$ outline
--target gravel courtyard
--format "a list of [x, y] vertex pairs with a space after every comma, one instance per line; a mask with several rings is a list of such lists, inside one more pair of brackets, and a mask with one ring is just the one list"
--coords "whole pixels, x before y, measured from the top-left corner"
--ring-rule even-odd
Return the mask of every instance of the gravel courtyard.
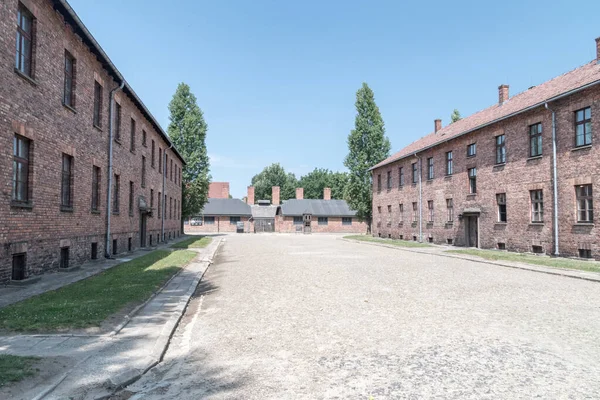
[[600, 397], [600, 284], [596, 283], [442, 257], [343, 241], [337, 236], [269, 235], [228, 235], [214, 265], [209, 268], [162, 363], [129, 388], [135, 399], [388, 399], [393, 398], [424, 399], [580, 399]]

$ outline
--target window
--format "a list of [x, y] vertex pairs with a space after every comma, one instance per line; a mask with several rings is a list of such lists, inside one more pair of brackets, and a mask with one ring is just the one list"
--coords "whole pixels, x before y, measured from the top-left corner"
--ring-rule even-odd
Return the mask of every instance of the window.
[[318, 217], [318, 225], [328, 225], [328, 217]]
[[168, 157], [165, 149], [164, 156], [164, 174], [166, 178], [168, 175]]
[[207, 225], [214, 225], [215, 221], [215, 217], [214, 216], [210, 216], [208, 217], [204, 217], [204, 224]]
[[473, 194], [477, 193], [477, 189], [476, 180], [477, 172], [476, 168], [472, 168], [468, 170], [469, 181], [469, 185], [470, 193]]
[[171, 159], [170, 162], [170, 180], [173, 181], [173, 159]]
[[591, 250], [589, 249], [578, 249], [579, 257], [582, 258], [586, 258], [591, 259], [592, 257]]
[[381, 206], [378, 206], [377, 208], [379, 215], [381, 212]]
[[447, 199], [446, 198], [447, 212], [447, 222], [451, 223], [452, 221], [453, 223], [454, 212], [453, 203], [453, 199], [451, 198]]
[[118, 239], [113, 239], [113, 245], [112, 247], [113, 251], [113, 255], [119, 254], [118, 253]]
[[99, 128], [103, 127], [102, 126], [102, 110], [103, 90], [102, 86], [95, 80], [94, 87], [94, 102], [93, 121], [93, 125]]
[[531, 206], [531, 222], [543, 222], [543, 190], [530, 190]]
[[21, 253], [19, 254], [13, 254], [12, 267], [12, 274], [11, 279], [16, 281], [17, 280], [24, 280], [26, 277], [26, 253]]
[[145, 130], [142, 130], [142, 145], [145, 147], [147, 147], [147, 134]]
[[119, 213], [120, 199], [120, 175], [116, 174], [114, 175], [113, 204], [113, 213], [117, 214]]
[[130, 126], [131, 126], [130, 145], [130, 151], [133, 152], [135, 151], [135, 144], [136, 126], [136, 122], [132, 117], [131, 119]]
[[131, 252], [132, 250], [132, 239], [130, 236], [128, 239], [128, 251]]
[[418, 221], [418, 207], [417, 202], [413, 202], [412, 204], [413, 210], [413, 223], [419, 222]]
[[33, 58], [34, 20], [32, 15], [23, 6], [19, 6], [18, 13], [16, 45], [16, 49], [15, 68], [20, 72], [30, 77], [33, 77]]
[[172, 219], [172, 197], [169, 197], [169, 219]]
[[152, 188], [150, 191], [150, 209], [153, 209], [154, 207], [154, 191]]
[[417, 167], [417, 163], [412, 163], [412, 183], [415, 184], [418, 182], [418, 176]]
[[161, 210], [161, 192], [158, 192], [157, 203], [157, 214], [160, 219], [162, 217]]
[[60, 253], [60, 263], [59, 267], [64, 269], [69, 268], [69, 247], [62, 247]]
[[428, 222], [433, 223], [434, 221], [434, 204], [433, 200], [429, 200], [428, 203]]
[[381, 176], [379, 173], [377, 176], [377, 191], [378, 193], [381, 192], [382, 185], [381, 180]]
[[392, 211], [392, 206], [390, 205], [387, 206], [388, 212], [389, 213], [393, 212]]
[[542, 155], [542, 124], [540, 123], [529, 126], [530, 144], [530, 157], [536, 157]]
[[30, 201], [29, 180], [30, 173], [29, 169], [30, 163], [30, 140], [15, 133], [13, 140], [13, 174], [12, 201], [20, 203], [27, 203]]
[[76, 81], [75, 77], [76, 71], [76, 60], [69, 52], [65, 51], [64, 76], [64, 92], [63, 103], [67, 106], [74, 108], [75, 106], [75, 85]]
[[496, 164], [504, 164], [506, 161], [506, 152], [505, 139], [505, 135], [498, 135], [500, 136], [496, 136], [495, 140], [496, 144]]
[[131, 180], [129, 183], [129, 216], [133, 216], [134, 212], [134, 184]]
[[153, 139], [151, 142], [151, 167], [154, 168], [155, 168], [155, 142]]
[[404, 178], [403, 167], [400, 167], [399, 170], [399, 187], [405, 186], [404, 185]]
[[73, 206], [73, 157], [69, 155], [63, 153], [62, 160], [62, 168], [61, 191], [61, 207], [71, 209]]
[[581, 185], [576, 187], [577, 213], [577, 221], [581, 223], [589, 223], [593, 222], [593, 206], [592, 187], [591, 183], [586, 185]]
[[506, 199], [506, 195], [505, 193], [501, 193], [496, 195], [497, 199], [498, 215], [498, 222], [507, 222], [507, 216]]
[[114, 140], [120, 143], [121, 137], [120, 138], [121, 128], [121, 120], [122, 112], [120, 104], [115, 102], [115, 123], [114, 132], [115, 132], [114, 136]]
[[100, 193], [101, 171], [99, 167], [93, 165], [92, 176], [92, 188], [91, 211], [98, 211], [100, 203]]
[[164, 219], [167, 219], [167, 196], [165, 193], [163, 203], [164, 208], [163, 213], [164, 211]]
[[399, 223], [403, 223], [404, 221], [404, 213], [403, 204], [399, 204]]
[[159, 154], [158, 152], [159, 158], [158, 167], [159, 173], [162, 173], [162, 151], [160, 147], [159, 150]]
[[575, 112], [575, 132], [576, 130], [575, 146], [580, 146], [591, 145], [592, 141], [591, 109], [590, 106], [586, 108], [582, 109]]
[[428, 180], [432, 180], [434, 177], [434, 170], [433, 157], [431, 157], [427, 159], [428, 170], [427, 171], [427, 178]]
[[391, 171], [387, 171], [387, 189], [390, 190], [391, 190], [392, 186], [392, 173]]
[[342, 217], [342, 225], [344, 226], [348, 226], [352, 225], [352, 218], [350, 217]]
[[472, 157], [476, 156], [476, 143], [472, 143], [467, 146], [467, 157]]
[[237, 224], [237, 222], [240, 222], [240, 217], [238, 216], [230, 216], [230, 224], [233, 225]]
[[452, 151], [448, 151], [450, 152], [446, 152], [446, 175], [452, 175], [453, 173], [453, 155]]
[[146, 160], [145, 156], [142, 156], [142, 168], [141, 183], [141, 187], [144, 188], [145, 188], [146, 184]]
[[303, 217], [301, 216], [294, 216], [293, 219], [293, 225], [303, 225]]

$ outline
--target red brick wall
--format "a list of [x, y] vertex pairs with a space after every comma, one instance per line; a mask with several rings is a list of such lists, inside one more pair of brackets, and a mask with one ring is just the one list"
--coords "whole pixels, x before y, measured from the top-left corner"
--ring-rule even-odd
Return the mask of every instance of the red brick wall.
[[209, 190], [208, 197], [211, 198], [229, 198], [229, 182], [211, 182], [209, 185]]
[[[47, 0], [25, 0], [21, 2], [33, 13], [36, 20], [34, 82], [29, 81], [14, 72], [16, 27], [18, 0], [8, 0], [0, 3], [0, 123], [0, 281], [4, 282], [10, 277], [12, 253], [26, 251], [28, 275], [34, 275], [57, 268], [61, 246], [69, 245], [71, 265], [77, 265], [90, 258], [91, 242], [98, 242], [98, 256], [103, 257], [106, 217], [107, 165], [109, 91], [118, 84], [113, 81], [93, 55], [63, 22]], [[122, 109], [121, 145], [114, 145], [114, 172], [121, 175], [120, 214], [112, 216], [112, 232], [121, 252], [127, 250], [127, 241], [131, 236], [133, 248], [139, 247], [140, 214], [137, 208], [138, 196], [145, 196], [149, 204], [150, 189], [154, 189], [154, 205], [156, 209], [158, 192], [163, 192], [161, 176], [156, 168], [151, 167], [151, 140], [156, 142], [156, 159], [160, 148], [166, 148], [165, 142], [123, 92], [118, 94]], [[15, 132], [32, 140], [31, 160], [32, 208], [11, 207], [12, 167], [12, 144]], [[61, 169], [62, 152], [74, 157], [74, 193], [73, 211], [60, 211]], [[64, 52], [66, 48], [76, 59], [76, 95], [75, 112], [62, 105]], [[102, 129], [93, 128], [93, 106], [94, 80], [99, 80], [103, 85]], [[91, 213], [92, 168], [95, 164], [101, 168], [100, 205], [98, 213]], [[167, 196], [179, 201], [181, 197], [180, 186], [170, 179], [170, 174], [166, 180]], [[160, 220], [156, 215], [148, 220], [148, 239], [152, 234], [154, 244], [160, 229]], [[133, 181], [135, 189], [135, 212], [131, 218], [128, 212], [129, 181]], [[129, 146], [131, 115], [136, 121], [136, 150], [131, 152]], [[174, 236], [179, 229], [179, 222], [174, 217], [165, 221], [165, 232]], [[146, 188], [141, 188], [141, 171], [142, 155], [146, 156]], [[180, 170], [181, 162], [170, 150], [166, 154]], [[147, 147], [142, 146], [142, 128], [147, 131]]]
[[[352, 219], [352, 225], [342, 225], [342, 217], [328, 217], [328, 225], [318, 225], [318, 217], [313, 217], [311, 223], [311, 232], [316, 233], [366, 233], [366, 224], [355, 218]], [[284, 233], [295, 233], [298, 226], [293, 224], [293, 217], [288, 216], [286, 217], [278, 216], [276, 219], [276, 231]]]
[[[479, 228], [480, 248], [496, 248], [499, 242], [505, 243], [508, 250], [531, 252], [533, 245], [541, 245], [545, 253], [553, 253], [552, 125], [550, 112], [541, 107], [461, 137], [419, 154], [422, 159], [422, 196], [424, 241], [431, 236], [435, 243], [446, 243], [448, 238], [458, 245], [465, 245], [465, 225], [457, 216], [466, 208], [480, 208]], [[600, 233], [595, 226], [576, 224], [574, 184], [579, 183], [593, 183], [595, 205], [600, 204], [600, 136], [600, 88], [593, 88], [549, 105], [557, 111], [559, 209], [560, 249], [562, 255], [577, 256], [580, 246], [589, 246], [595, 258], [600, 259]], [[418, 224], [412, 224], [412, 203], [419, 200], [418, 185], [411, 184], [411, 157], [377, 169], [373, 171], [373, 235], [410, 238], [419, 234]], [[593, 145], [586, 149], [574, 150], [574, 111], [587, 106], [592, 106]], [[539, 122], [543, 123], [543, 155], [539, 158], [529, 158], [529, 125]], [[544, 197], [544, 224], [531, 224], [531, 207], [529, 190], [542, 189]], [[507, 162], [504, 166], [495, 166], [495, 135], [506, 134]], [[507, 223], [498, 223], [496, 193], [506, 193], [507, 205]], [[467, 168], [477, 167], [478, 194], [470, 196]], [[454, 172], [452, 176], [445, 176], [445, 154], [453, 150]], [[447, 224], [446, 198], [454, 198], [454, 224]], [[427, 181], [427, 157], [434, 157], [435, 179]], [[477, 155], [471, 159], [466, 156], [467, 144], [477, 142]], [[434, 222], [428, 225], [428, 200], [434, 200]], [[398, 176], [400, 166], [404, 167], [405, 186], [399, 189]], [[391, 190], [386, 190], [386, 174], [389, 169], [392, 173], [393, 184]], [[400, 224], [399, 203], [404, 203], [404, 223]], [[382, 176], [382, 191], [377, 191], [377, 174]], [[388, 204], [393, 212], [388, 213]]]

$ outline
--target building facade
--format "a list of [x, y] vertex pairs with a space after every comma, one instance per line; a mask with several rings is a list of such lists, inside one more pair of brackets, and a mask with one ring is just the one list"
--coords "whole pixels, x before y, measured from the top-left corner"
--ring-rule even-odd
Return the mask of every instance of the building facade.
[[25, 279], [45, 272], [76, 267], [88, 260], [152, 245], [180, 234], [181, 170], [184, 162], [162, 129], [65, 0], [5, 0], [0, 5], [0, 282]]
[[508, 85], [500, 85], [498, 104], [444, 127], [439, 119], [435, 121], [434, 132], [420, 139], [372, 168], [373, 180], [373, 234], [377, 236], [455, 245], [600, 259], [600, 232], [596, 226], [593, 210], [600, 188], [600, 150], [598, 146], [600, 127], [600, 41], [596, 39], [597, 59], [574, 70], [510, 98]]

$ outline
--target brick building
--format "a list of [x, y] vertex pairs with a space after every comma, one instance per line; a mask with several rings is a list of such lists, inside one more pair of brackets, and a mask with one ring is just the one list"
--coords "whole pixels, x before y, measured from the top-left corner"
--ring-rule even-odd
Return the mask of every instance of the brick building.
[[[251, 207], [240, 199], [218, 198], [209, 198], [202, 211], [201, 214], [186, 221], [186, 233], [205, 233], [228, 232], [236, 232], [238, 222], [243, 222], [246, 227], [252, 215]], [[250, 228], [245, 227], [246, 231]]]
[[156, 244], [163, 232], [165, 240], [180, 235], [181, 169], [184, 162], [160, 126], [65, 0], [4, 0], [0, 5], [0, 282], [23, 279], [46, 272], [75, 267], [88, 260]]
[[600, 149], [597, 142], [600, 127], [600, 38], [595, 40], [598, 59], [510, 98], [508, 85], [500, 85], [498, 103], [459, 121], [442, 128], [441, 120], [435, 120], [433, 132], [408, 146], [372, 168], [373, 180], [373, 234], [379, 236], [459, 245], [600, 259], [600, 232], [595, 225], [593, 210], [594, 199], [597, 205], [600, 182]]
[[209, 187], [208, 198], [222, 198], [227, 199], [230, 195], [229, 187], [230, 188], [229, 182], [210, 182]]

